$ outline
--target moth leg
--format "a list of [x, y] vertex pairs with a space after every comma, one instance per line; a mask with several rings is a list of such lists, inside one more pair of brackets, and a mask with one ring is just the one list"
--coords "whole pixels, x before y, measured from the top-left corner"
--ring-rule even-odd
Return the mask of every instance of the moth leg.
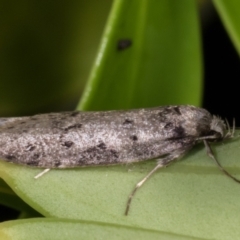
[[219, 168], [224, 174], [232, 179], [237, 182], [240, 183], [240, 180], [239, 180], [233, 176], [223, 168], [219, 162], [215, 157], [211, 148], [209, 144], [206, 140], [203, 140], [204, 143], [207, 151], [207, 155], [214, 160], [217, 165]]
[[34, 177], [36, 179], [42, 176], [49, 171], [50, 171], [49, 167], [48, 169], [45, 169]]
[[125, 215], [129, 215], [128, 214], [130, 207], [131, 202], [136, 192], [151, 176], [160, 168], [165, 167], [170, 164], [173, 160], [177, 159], [183, 155], [187, 150], [185, 149], [184, 151], [182, 150], [171, 154], [163, 158], [158, 160], [157, 164], [141, 181], [137, 183], [135, 187], [131, 193], [128, 198], [127, 204], [125, 212]]

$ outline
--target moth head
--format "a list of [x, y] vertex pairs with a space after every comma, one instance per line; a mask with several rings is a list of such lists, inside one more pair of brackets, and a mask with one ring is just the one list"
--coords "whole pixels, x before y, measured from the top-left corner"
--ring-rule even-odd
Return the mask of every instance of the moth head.
[[220, 118], [216, 116], [213, 116], [212, 121], [210, 125], [210, 132], [213, 138], [208, 140], [212, 141], [218, 141], [222, 140], [225, 136], [226, 126], [223, 120]]

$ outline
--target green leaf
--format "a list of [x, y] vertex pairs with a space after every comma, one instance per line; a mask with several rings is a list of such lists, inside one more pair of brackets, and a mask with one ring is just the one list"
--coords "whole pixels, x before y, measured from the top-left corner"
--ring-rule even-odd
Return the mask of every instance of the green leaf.
[[238, 0], [214, 0], [213, 2], [226, 28], [238, 52], [239, 55], [240, 53], [240, 1]]
[[105, 224], [93, 222], [81, 221], [77, 221], [61, 219], [32, 219], [30, 220], [25, 220], [11, 221], [0, 224], [0, 236], [1, 240], [8, 240], [12, 239], [17, 240], [30, 240], [34, 239], [43, 240], [49, 239], [53, 240], [86, 239], [107, 239], [109, 238], [113, 240], [122, 239], [120, 240], [129, 239], [136, 239], [143, 240], [147, 239], [182, 240], [198, 240], [195, 238], [191, 238], [184, 236], [175, 236], [177, 235], [156, 231], [151, 231], [144, 229], [122, 226], [110, 224]]
[[[105, 30], [97, 57], [80, 105], [78, 109], [87, 110], [120, 109], [155, 106], [169, 104], [188, 104], [199, 105], [201, 100], [202, 88], [201, 58], [200, 47], [199, 27], [196, 10], [195, 2], [187, 0], [178, 1], [170, 0], [134, 0], [128, 1], [116, 0], [113, 7]], [[130, 40], [133, 44], [124, 50], [118, 50], [117, 46], [119, 41], [125, 39]]]

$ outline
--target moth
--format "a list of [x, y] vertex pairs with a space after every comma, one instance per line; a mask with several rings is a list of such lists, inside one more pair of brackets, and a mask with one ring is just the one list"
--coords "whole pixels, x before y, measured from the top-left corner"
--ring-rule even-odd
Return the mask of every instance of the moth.
[[93, 166], [105, 166], [117, 164], [126, 164], [135, 162], [139, 162], [151, 159], [156, 159], [157, 165], [139, 182], [138, 182], [128, 198], [125, 214], [128, 214], [132, 199], [136, 192], [146, 181], [151, 176], [160, 168], [167, 166], [175, 160], [179, 159], [184, 155], [196, 144], [200, 142], [204, 142], [208, 154], [217, 164], [220, 169], [228, 176], [237, 182], [240, 181], [227, 172], [220, 164], [215, 157], [209, 143], [215, 141], [221, 141], [225, 139], [231, 139], [234, 135], [235, 123], [231, 132], [228, 122], [225, 123], [218, 117], [211, 115], [207, 110], [193, 106], [185, 105], [178, 106], [168, 106], [143, 109], [113, 111], [83, 112], [79, 111], [43, 114], [26, 117], [0, 118], [0, 159], [13, 163], [46, 169], [42, 173], [38, 174], [35, 178], [39, 177], [50, 169], [55, 168], [71, 168]]

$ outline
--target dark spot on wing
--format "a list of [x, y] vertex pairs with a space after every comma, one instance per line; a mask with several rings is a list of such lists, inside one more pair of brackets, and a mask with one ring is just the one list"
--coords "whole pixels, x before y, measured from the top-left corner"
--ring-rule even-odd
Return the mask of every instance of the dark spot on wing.
[[29, 166], [39, 166], [39, 161], [38, 161], [34, 159], [25, 163]]
[[165, 115], [162, 113], [158, 113], [159, 118], [160, 122], [165, 122], [167, 119], [166, 115]]
[[102, 142], [102, 144], [101, 142], [98, 146], [97, 144], [97, 147], [103, 150], [107, 148], [106, 144]]
[[74, 143], [71, 141], [67, 141], [62, 144], [62, 145], [68, 148], [70, 148]]
[[[100, 165], [104, 165], [117, 163], [117, 159], [119, 158], [119, 153], [116, 151], [112, 149], [108, 150], [109, 149], [103, 149], [97, 146], [93, 147], [91, 147], [86, 150], [87, 151], [81, 152], [81, 153], [78, 160], [78, 165], [81, 166], [92, 165], [96, 165], [96, 163]], [[88, 159], [88, 161], [85, 160]]]
[[129, 119], [124, 119], [126, 120], [122, 123], [125, 124], [132, 124], [133, 122], [133, 121]]
[[67, 131], [71, 129], [77, 129], [78, 127], [78, 129], [82, 127], [82, 124], [73, 124], [75, 125], [71, 125], [64, 129], [64, 131]]
[[74, 117], [78, 115], [80, 112], [79, 111], [75, 111], [71, 113], [70, 116]]
[[134, 121], [129, 119], [125, 119], [123, 123], [123, 125], [131, 125], [135, 122]]
[[177, 106], [173, 108], [175, 112], [179, 115], [181, 115], [181, 114], [180, 110], [178, 106]]
[[150, 148], [143, 145], [135, 144], [137, 145], [133, 145], [132, 148], [133, 153], [134, 151], [134, 155], [136, 155], [141, 158], [143, 155], [144, 157], [145, 159], [147, 155], [148, 156], [154, 155], [150, 152], [154, 152], [150, 149], [148, 149]]
[[173, 128], [174, 126], [175, 125], [171, 122], [168, 122], [164, 127], [164, 129], [168, 130]]
[[3, 156], [8, 160], [11, 161], [11, 160], [15, 160], [16, 158], [14, 155], [11, 154]]
[[59, 160], [55, 160], [57, 161], [54, 161], [54, 167], [58, 167], [62, 164], [61, 163]]
[[169, 108], [167, 107], [163, 109], [158, 113], [159, 118], [160, 116], [160, 121], [164, 122], [165, 121], [167, 120], [167, 116], [172, 113], [172, 110]]
[[7, 127], [7, 129], [13, 129], [14, 127], [15, 126], [11, 126]]
[[182, 126], [178, 126], [173, 129], [173, 130], [175, 134], [176, 137], [179, 138], [184, 138], [186, 135], [184, 128]]
[[119, 153], [115, 150], [111, 149], [110, 151], [114, 158], [117, 159], [119, 158]]
[[132, 45], [132, 41], [129, 39], [121, 39], [118, 41], [117, 48], [119, 51], [124, 50], [127, 48], [128, 48]]
[[25, 149], [27, 151], [33, 151], [36, 147], [31, 144], [28, 144]]
[[130, 136], [130, 139], [134, 141], [137, 141], [138, 139], [139, 138], [135, 135], [131, 135], [133, 136]]

